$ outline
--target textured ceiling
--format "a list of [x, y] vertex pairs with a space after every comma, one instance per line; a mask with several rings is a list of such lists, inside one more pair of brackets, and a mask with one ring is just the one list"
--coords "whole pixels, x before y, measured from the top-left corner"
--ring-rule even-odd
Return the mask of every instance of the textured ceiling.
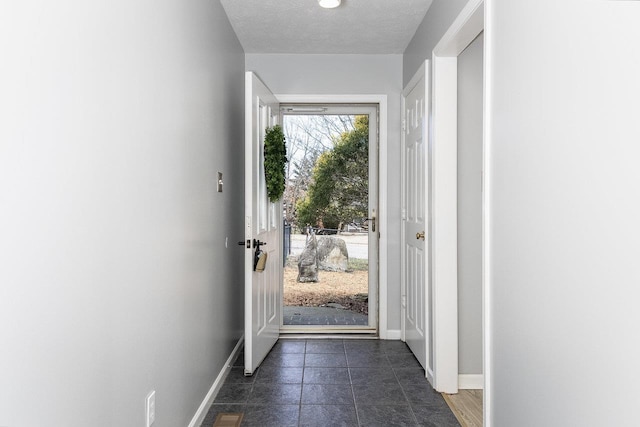
[[220, 0], [246, 53], [369, 54], [402, 54], [431, 4], [432, 0], [343, 0], [340, 7], [333, 9], [324, 9], [319, 6], [317, 0]]

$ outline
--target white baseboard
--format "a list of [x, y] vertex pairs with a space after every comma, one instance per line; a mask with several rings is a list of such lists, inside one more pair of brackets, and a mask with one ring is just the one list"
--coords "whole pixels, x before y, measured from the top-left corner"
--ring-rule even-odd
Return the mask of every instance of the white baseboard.
[[484, 374], [458, 374], [458, 389], [483, 389], [484, 385]]
[[189, 427], [199, 427], [204, 419], [209, 408], [227, 376], [243, 344], [244, 336], [242, 336], [239, 340], [213, 384], [202, 402], [188, 426]]
[[426, 371], [426, 376], [429, 383], [433, 387], [434, 385], [434, 381], [433, 372], [429, 367]]
[[383, 339], [390, 340], [401, 340], [401, 330], [387, 330], [385, 335], [380, 337]]

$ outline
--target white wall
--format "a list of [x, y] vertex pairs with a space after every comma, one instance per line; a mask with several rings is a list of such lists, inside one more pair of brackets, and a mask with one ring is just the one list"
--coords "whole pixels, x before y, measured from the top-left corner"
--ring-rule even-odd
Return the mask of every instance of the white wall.
[[[241, 217], [243, 202], [243, 90], [244, 54], [218, 1], [60, 1], [13, 2], [0, 13], [0, 114], [0, 260], [0, 425], [9, 427], [52, 426], [143, 426], [144, 399], [149, 390], [157, 390], [155, 427], [185, 426], [191, 419], [242, 332], [242, 250], [233, 243], [243, 235]], [[225, 172], [225, 193], [215, 193], [215, 172]], [[232, 243], [225, 249], [227, 235]]]
[[274, 54], [246, 54], [246, 70], [255, 71], [270, 89], [277, 94], [386, 94], [388, 103], [388, 182], [380, 184], [386, 185], [388, 193], [388, 207], [389, 234], [388, 249], [389, 259], [387, 281], [388, 285], [388, 330], [400, 330], [400, 191], [400, 103], [402, 76], [402, 55], [296, 55]]
[[490, 247], [489, 308], [491, 413], [493, 426], [630, 426], [639, 424], [633, 410], [640, 401], [638, 387], [640, 383], [638, 329], [640, 322], [640, 273], [638, 257], [640, 253], [640, 143], [640, 78], [640, 2], [631, 1], [536, 1], [493, 0], [488, 2], [486, 31], [490, 170]]
[[459, 374], [482, 374], [482, 168], [483, 156], [483, 35], [481, 35], [458, 56], [458, 105], [457, 198], [458, 276], [458, 340]]
[[433, 0], [432, 4], [427, 12], [423, 21], [417, 29], [415, 34], [406, 49], [403, 55], [403, 86], [407, 84], [426, 59], [431, 59], [433, 49], [465, 5], [469, 0]]

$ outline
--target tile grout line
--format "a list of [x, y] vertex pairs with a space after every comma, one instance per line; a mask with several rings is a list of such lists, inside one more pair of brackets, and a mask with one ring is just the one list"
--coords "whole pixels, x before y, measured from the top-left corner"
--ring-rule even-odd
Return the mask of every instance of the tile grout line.
[[419, 424], [419, 422], [416, 416], [410, 401], [404, 387], [403, 386], [398, 377], [396, 370], [399, 368], [393, 367], [392, 366], [392, 371], [396, 380], [398, 383], [406, 401], [411, 415], [417, 427]]
[[298, 418], [298, 426], [300, 426], [302, 422], [302, 410], [303, 402], [302, 402], [304, 386], [304, 377], [307, 366], [306, 361], [307, 348], [308, 344], [308, 340], [304, 340], [304, 348], [303, 369], [303, 377], [301, 381], [301, 389], [300, 406]]
[[302, 377], [300, 385], [300, 394], [298, 408], [298, 417], [296, 425], [300, 427], [301, 422], [302, 410], [302, 398], [304, 383], [304, 378], [306, 367], [306, 346], [307, 342], [305, 339], [304, 346], [304, 351], [302, 371]]
[[351, 372], [351, 367], [349, 363], [349, 361], [346, 350], [346, 345], [345, 347], [345, 356], [349, 377], [350, 385], [352, 393], [356, 418], [357, 425], [360, 426], [361, 424], [359, 416], [358, 407], [355, 396], [355, 392], [352, 379]]
[[351, 371], [347, 354], [346, 347], [344, 340], [342, 340], [342, 348], [344, 353], [346, 368], [347, 368], [347, 372], [349, 376], [349, 385], [351, 390], [353, 402], [357, 425], [360, 426], [360, 422], [359, 418], [357, 405], [355, 397], [355, 394], [351, 377]]

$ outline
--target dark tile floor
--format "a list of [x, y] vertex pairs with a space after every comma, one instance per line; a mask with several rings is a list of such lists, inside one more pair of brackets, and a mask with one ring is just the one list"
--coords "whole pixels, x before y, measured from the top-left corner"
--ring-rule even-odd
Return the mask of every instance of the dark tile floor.
[[437, 427], [460, 426], [440, 394], [434, 391], [425, 378], [424, 372], [405, 344], [400, 341], [362, 340], [299, 340], [281, 339], [275, 346], [253, 377], [243, 376], [243, 353], [239, 356], [201, 426], [211, 427], [219, 412], [244, 412], [243, 426], [386, 426], [432, 426]]

